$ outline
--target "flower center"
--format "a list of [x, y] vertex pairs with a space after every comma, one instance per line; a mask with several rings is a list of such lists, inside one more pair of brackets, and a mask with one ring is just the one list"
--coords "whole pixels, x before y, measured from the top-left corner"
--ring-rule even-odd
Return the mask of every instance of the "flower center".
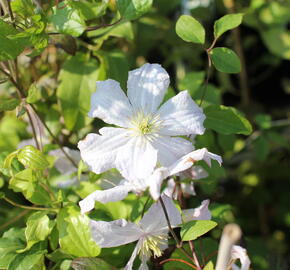
[[132, 129], [140, 135], [152, 134], [158, 130], [160, 122], [158, 115], [150, 115], [152, 114], [146, 115], [141, 111], [136, 114], [131, 121], [131, 123], [133, 126], [133, 128]]
[[138, 252], [139, 253], [141, 253], [141, 255], [148, 258], [152, 255], [155, 257], [159, 257], [163, 254], [162, 253], [161, 247], [166, 245], [168, 236], [166, 235], [168, 234], [163, 234], [159, 235], [154, 235], [146, 236]]

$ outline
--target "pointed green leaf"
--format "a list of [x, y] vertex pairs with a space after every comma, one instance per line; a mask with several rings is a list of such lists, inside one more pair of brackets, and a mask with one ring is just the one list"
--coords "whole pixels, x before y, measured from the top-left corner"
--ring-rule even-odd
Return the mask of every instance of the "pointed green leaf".
[[240, 60], [236, 53], [233, 51], [227, 48], [223, 47], [218, 47], [211, 50], [210, 55], [213, 64], [218, 71], [228, 73], [239, 73], [241, 70], [241, 65]]
[[176, 32], [179, 37], [185, 41], [190, 42], [202, 44], [204, 44], [205, 40], [205, 32], [204, 28], [197, 20], [192, 17], [188, 15], [181, 15], [176, 24]]
[[40, 90], [34, 82], [29, 88], [28, 93], [28, 95], [26, 99], [27, 103], [33, 104], [33, 103], [37, 102], [40, 98], [41, 97]]
[[213, 221], [209, 220], [195, 220], [187, 223], [182, 226], [180, 234], [183, 241], [185, 241], [194, 240], [210, 231], [211, 230], [218, 225], [217, 224], [217, 223]]
[[212, 261], [209, 261], [203, 269], [204, 270], [214, 270], [214, 265]]
[[49, 165], [49, 164], [45, 157], [43, 153], [34, 147], [34, 146], [29, 145], [24, 147], [18, 152], [17, 156], [18, 160], [26, 167], [28, 167], [34, 170], [42, 170], [46, 169]]
[[240, 134], [249, 135], [252, 131], [252, 127], [248, 120], [241, 115], [237, 110], [231, 107], [213, 105], [208, 107], [204, 110], [206, 117], [204, 124], [206, 128], [212, 129], [218, 132], [226, 135], [231, 134]]
[[78, 10], [74, 9], [69, 6], [68, 1], [63, 1], [65, 2], [61, 2], [58, 6], [53, 8], [53, 14], [48, 18], [50, 22], [54, 25], [55, 29], [60, 33], [67, 34], [74, 36], [79, 36], [83, 33], [86, 28], [86, 26], [85, 22], [80, 16]]
[[97, 256], [100, 252], [100, 248], [92, 238], [90, 229], [89, 225], [90, 219], [86, 215], [82, 215], [79, 210], [76, 206], [70, 205], [60, 211], [57, 218], [57, 225], [59, 232], [59, 242], [62, 250], [69, 254], [79, 257], [93, 257]]
[[215, 20], [214, 29], [214, 34], [215, 38], [216, 38], [220, 37], [223, 33], [238, 26], [242, 23], [243, 15], [242, 13], [238, 13], [236, 14], [229, 14], [222, 17], [216, 21]]
[[26, 237], [27, 245], [25, 249], [23, 251], [30, 249], [35, 243], [42, 241], [46, 239], [50, 233], [54, 225], [54, 223], [50, 220], [49, 219], [45, 212], [34, 212], [28, 219], [26, 223], [25, 235]]
[[154, 0], [117, 0], [117, 8], [123, 18], [129, 20], [133, 20], [141, 16], [147, 12], [148, 12], [152, 5], [153, 1]]
[[9, 267], [8, 266], [15, 256], [17, 255], [16, 250], [20, 249], [24, 247], [24, 243], [18, 239], [13, 239], [6, 237], [4, 239], [4, 237], [0, 239], [0, 269], [6, 269]]

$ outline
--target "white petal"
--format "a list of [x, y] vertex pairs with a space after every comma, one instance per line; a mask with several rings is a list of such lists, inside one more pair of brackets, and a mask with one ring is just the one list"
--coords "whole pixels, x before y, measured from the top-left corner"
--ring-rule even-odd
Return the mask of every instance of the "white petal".
[[109, 79], [109, 80], [97, 82], [97, 90], [92, 94], [91, 99], [91, 109], [88, 115], [91, 117], [95, 117], [100, 118], [107, 123], [117, 125], [123, 127], [128, 127], [129, 121], [132, 116], [132, 107], [128, 99], [125, 94], [120, 87], [119, 83], [113, 80]]
[[192, 209], [188, 209], [182, 210], [182, 216], [183, 222], [188, 222], [194, 220], [210, 220], [211, 218], [211, 213], [208, 208], [208, 206], [210, 202], [209, 200], [204, 200], [199, 207]]
[[133, 181], [139, 178], [141, 179], [145, 179], [151, 175], [156, 165], [157, 159], [157, 151], [152, 147], [151, 143], [142, 137], [136, 136], [131, 137], [129, 142], [121, 148], [118, 154], [116, 162], [116, 167], [120, 172], [123, 176], [125, 178]]
[[95, 201], [98, 201], [104, 204], [110, 202], [114, 202], [122, 200], [127, 196], [129, 191], [133, 188], [127, 185], [120, 185], [106, 190], [97, 190], [92, 193], [82, 200], [79, 203], [81, 210], [82, 213], [85, 213], [93, 209], [95, 205]]
[[[65, 156], [63, 152], [59, 149], [57, 149], [49, 152], [48, 154], [53, 156], [57, 158], [55, 162], [55, 166], [58, 171], [63, 174], [70, 174], [73, 172], [77, 171], [77, 170], [72, 164]], [[68, 147], [63, 147], [63, 150], [73, 159], [76, 164], [78, 164], [81, 158], [80, 153], [78, 150], [69, 149]]]
[[200, 179], [208, 177], [208, 173], [200, 166], [194, 166], [191, 168], [187, 169], [187, 170], [182, 172], [182, 174], [181, 174], [183, 178], [188, 178], [197, 180]]
[[210, 166], [211, 166], [211, 159], [212, 159], [216, 160], [221, 166], [222, 161], [221, 157], [208, 151], [206, 148], [201, 148], [203, 149], [196, 150], [184, 156], [177, 161], [169, 167], [170, 175], [176, 174], [180, 172], [182, 172], [190, 168], [196, 161], [203, 160]]
[[241, 267], [240, 270], [248, 270], [250, 267], [251, 262], [250, 261], [249, 257], [248, 257], [246, 249], [242, 248], [241, 246], [235, 245], [232, 248], [231, 258], [234, 260], [239, 259], [241, 263]]
[[129, 260], [124, 269], [125, 270], [133, 270], [133, 264], [136, 257], [138, 253], [139, 249], [141, 245], [141, 241], [143, 240], [139, 240], [136, 245]]
[[[160, 202], [159, 200], [158, 202], [154, 203], [145, 214], [141, 220], [139, 224], [146, 232], [151, 233], [156, 233], [164, 231], [168, 231], [168, 227], [164, 212]], [[167, 197], [166, 195], [162, 195], [162, 198], [167, 212], [169, 217], [170, 222], [172, 227], [175, 227], [181, 224], [181, 215], [179, 211], [174, 204], [171, 198]]]
[[205, 129], [203, 126], [203, 122], [205, 118], [202, 110], [192, 99], [186, 90], [180, 93], [169, 100], [159, 108], [158, 113], [162, 122], [162, 127], [159, 133], [165, 135], [175, 136], [180, 135], [203, 134]]
[[191, 142], [188, 141], [182, 138], [174, 138], [167, 136], [161, 136], [151, 143], [157, 150], [158, 148], [158, 162], [160, 162], [161, 166], [170, 166], [180, 158], [193, 150], [193, 146], [192, 146]]
[[149, 268], [147, 264], [148, 258], [141, 258], [141, 263], [138, 269], [139, 270], [149, 270]]
[[183, 193], [188, 194], [195, 196], [196, 194], [194, 186], [195, 185], [191, 182], [192, 183], [181, 183], [181, 188], [183, 192]]
[[128, 91], [127, 93], [130, 101], [135, 111], [141, 111], [145, 113], [151, 113], [155, 112], [162, 101], [169, 84], [169, 76], [165, 70], [161, 66], [157, 64], [148, 64], [148, 63], [139, 68], [129, 72], [128, 82], [127, 85]]
[[121, 220], [116, 220], [111, 222], [99, 221], [95, 221], [91, 220], [90, 225], [92, 236], [95, 241], [100, 247], [104, 248], [111, 247], [115, 247], [129, 243], [138, 240], [144, 232], [134, 223], [128, 222], [123, 219], [119, 219]]
[[113, 128], [108, 127], [100, 129], [101, 135], [95, 134], [88, 134], [85, 139], [78, 143], [78, 147], [80, 150], [81, 156], [83, 160], [90, 168], [94, 172], [98, 174], [105, 171], [110, 169], [116, 167], [115, 161], [116, 159], [118, 150], [122, 147], [128, 142], [128, 134], [126, 130], [121, 128]]
[[169, 172], [167, 168], [162, 167], [157, 169], [153, 172], [153, 174], [148, 178], [147, 183], [149, 184], [147, 184], [150, 188], [150, 193], [152, 197], [154, 200], [158, 200], [160, 196], [160, 191], [163, 180], [167, 178], [169, 176]]
[[164, 194], [169, 197], [175, 200], [177, 200], [178, 196], [179, 187], [176, 184], [173, 178], [171, 178], [167, 181], [167, 185], [166, 187], [163, 191], [163, 195]]

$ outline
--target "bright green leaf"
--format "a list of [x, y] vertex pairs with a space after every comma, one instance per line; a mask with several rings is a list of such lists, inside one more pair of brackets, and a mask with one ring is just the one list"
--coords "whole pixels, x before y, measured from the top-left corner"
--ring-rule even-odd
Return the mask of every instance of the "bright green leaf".
[[35, 148], [34, 146], [29, 145], [24, 147], [18, 151], [17, 157], [20, 162], [26, 167], [28, 167], [34, 170], [42, 170], [46, 169], [49, 165], [49, 164], [44, 155], [41, 151]]
[[99, 78], [99, 73], [100, 71], [98, 63], [93, 59], [90, 60], [85, 57], [87, 56], [80, 54], [77, 55], [69, 58], [64, 64], [59, 76], [59, 79], [61, 82], [57, 90], [57, 94], [63, 114], [66, 127], [70, 130], [72, 130], [76, 124], [78, 119], [87, 115], [90, 105], [90, 99], [91, 95], [95, 90], [96, 86], [96, 82]]
[[13, 0], [15, 1], [11, 1], [11, 5], [12, 11], [19, 15], [20, 15], [24, 18], [27, 17], [32, 17], [30, 16], [34, 15], [34, 10], [35, 6], [33, 4], [32, 0]]
[[17, 255], [16, 250], [20, 249], [24, 247], [24, 242], [18, 239], [14, 239], [6, 237], [4, 239], [4, 237], [0, 239], [0, 269], [6, 269], [9, 267], [8, 266], [15, 256]]
[[108, 264], [108, 263], [101, 259], [97, 258], [76, 258], [78, 259], [74, 259], [71, 266], [74, 270], [93, 270], [97, 269], [108, 270], [115, 270], [116, 268]]
[[92, 238], [90, 229], [89, 225], [90, 219], [86, 215], [82, 215], [79, 211], [78, 207], [72, 205], [62, 209], [59, 213], [57, 219], [57, 225], [59, 232], [59, 242], [62, 250], [69, 254], [79, 257], [94, 257], [96, 256], [101, 252], [99, 247]]
[[213, 63], [213, 64], [218, 71], [228, 73], [239, 73], [241, 70], [241, 65], [240, 60], [236, 53], [229, 49], [224, 47], [217, 47], [210, 51], [210, 56]]
[[147, 12], [148, 12], [152, 5], [153, 1], [154, 0], [117, 0], [117, 6], [118, 10], [120, 13], [122, 18], [129, 20], [133, 20], [141, 16]]
[[180, 234], [183, 241], [185, 241], [194, 240], [210, 231], [211, 230], [218, 225], [217, 224], [217, 223], [213, 221], [209, 220], [195, 220], [187, 223], [182, 226]]
[[60, 33], [68, 34], [74, 36], [79, 36], [83, 33], [86, 28], [86, 26], [85, 22], [80, 16], [77, 10], [72, 8], [68, 5], [67, 1], [63, 1], [65, 2], [61, 2], [58, 6], [53, 8], [53, 14], [48, 18], [50, 22], [54, 25], [55, 29]]
[[242, 23], [243, 15], [244, 14], [238, 13], [236, 14], [229, 14], [222, 17], [216, 21], [215, 20], [214, 29], [214, 34], [215, 38], [216, 38], [220, 37], [223, 33], [238, 26]]
[[26, 99], [27, 103], [33, 104], [33, 103], [37, 102], [40, 98], [41, 97], [40, 90], [34, 82], [29, 88], [28, 93], [28, 95]]
[[54, 223], [53, 222], [49, 220], [48, 216], [43, 212], [34, 212], [28, 219], [26, 223], [25, 235], [26, 237], [27, 245], [25, 249], [26, 250], [30, 249], [35, 243], [42, 241], [46, 239], [50, 233], [54, 225]]
[[13, 26], [5, 22], [0, 19], [0, 61], [10, 60], [16, 58], [24, 49], [28, 44], [28, 42], [27, 38], [12, 38], [19, 33]]
[[212, 129], [219, 133], [226, 134], [224, 135], [233, 134], [240, 134], [249, 135], [252, 131], [251, 125], [248, 120], [241, 115], [238, 111], [231, 107], [211, 105], [204, 110], [206, 117], [204, 124], [206, 128]]
[[214, 270], [214, 265], [212, 261], [209, 261], [203, 269], [204, 270]]
[[188, 15], [181, 15], [176, 24], [176, 32], [179, 37], [185, 41], [190, 42], [202, 44], [204, 44], [205, 40], [205, 31], [203, 26], [194, 18]]

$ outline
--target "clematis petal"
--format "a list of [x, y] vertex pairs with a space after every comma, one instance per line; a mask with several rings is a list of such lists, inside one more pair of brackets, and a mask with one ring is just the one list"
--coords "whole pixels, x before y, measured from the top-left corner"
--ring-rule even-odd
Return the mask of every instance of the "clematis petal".
[[154, 200], [158, 200], [160, 196], [160, 191], [163, 180], [167, 178], [169, 176], [169, 172], [167, 168], [163, 167], [159, 168], [158, 167], [148, 179], [147, 177], [147, 186], [149, 186], [149, 190], [151, 195]]
[[181, 183], [181, 188], [183, 192], [183, 193], [195, 196], [196, 194], [194, 186], [195, 185], [191, 182], [192, 183]]
[[182, 210], [182, 216], [183, 222], [188, 222], [194, 220], [210, 220], [211, 218], [211, 213], [209, 209], [208, 208], [210, 201], [208, 200], [204, 200], [199, 207], [192, 209], [188, 209]]
[[81, 212], [84, 213], [88, 212], [94, 208], [96, 200], [104, 204], [109, 202], [113, 202], [122, 200], [127, 196], [129, 191], [133, 188], [127, 185], [118, 185], [118, 186], [105, 190], [97, 190], [95, 191], [79, 202], [80, 208], [81, 208]]
[[141, 245], [141, 240], [142, 242], [141, 238], [137, 243], [128, 262], [125, 267], [124, 270], [131, 270], [133, 269], [133, 265], [134, 261], [135, 260]]
[[115, 247], [129, 243], [133, 242], [139, 239], [144, 232], [139, 228], [139, 226], [134, 223], [128, 222], [124, 219], [121, 219], [110, 222], [102, 221], [98, 221], [90, 220], [90, 227], [93, 239], [101, 248]]
[[176, 184], [173, 178], [171, 178], [167, 181], [167, 185], [166, 187], [163, 191], [164, 194], [169, 197], [175, 200], [177, 200], [178, 196], [179, 187]]
[[169, 84], [169, 76], [165, 70], [158, 64], [148, 64], [148, 63], [139, 68], [129, 72], [127, 87], [128, 89], [127, 93], [130, 101], [135, 111], [141, 111], [147, 114], [155, 112], [162, 101]]
[[159, 108], [158, 113], [162, 122], [162, 127], [159, 132], [160, 134], [165, 135], [176, 136], [178, 135], [203, 134], [205, 129], [203, 125], [203, 121], [205, 120], [205, 116], [202, 110], [192, 99], [186, 90], [180, 93], [169, 100]]
[[176, 174], [180, 172], [182, 172], [190, 168], [196, 161], [203, 160], [210, 166], [211, 166], [211, 159], [212, 159], [216, 160], [221, 166], [222, 160], [222, 158], [218, 155], [214, 154], [210, 152], [205, 148], [201, 148], [203, 149], [196, 150], [182, 157], [169, 167], [170, 175]]
[[[49, 153], [49, 155], [51, 155], [57, 158], [55, 162], [55, 166], [58, 171], [63, 174], [70, 174], [73, 172], [77, 171], [77, 170], [65, 156], [63, 152], [59, 149], [55, 149], [57, 150], [51, 150]], [[63, 147], [63, 149], [73, 160], [77, 165], [81, 158], [80, 156], [80, 152], [78, 150], [74, 150], [67, 147]]]
[[117, 156], [116, 163], [116, 167], [120, 172], [123, 176], [125, 178], [129, 180], [133, 181], [137, 179], [145, 179], [151, 175], [156, 165], [157, 159], [157, 151], [154, 149], [149, 141], [141, 137], [135, 136], [131, 136], [130, 141], [125, 145], [121, 148]]
[[200, 166], [194, 166], [181, 173], [182, 177], [187, 178], [194, 179], [196, 180], [208, 177], [208, 173]]
[[[145, 214], [139, 223], [140, 226], [148, 233], [158, 233], [164, 231], [168, 231], [168, 227], [164, 212], [160, 202], [159, 200], [158, 202], [154, 203]], [[163, 194], [162, 197], [164, 204], [170, 220], [171, 226], [175, 227], [182, 223], [181, 222], [181, 215], [179, 211], [174, 204], [172, 199]]]
[[241, 263], [241, 268], [237, 266], [234, 263], [232, 266], [233, 269], [238, 270], [249, 270], [251, 262], [250, 261], [249, 257], [248, 257], [246, 249], [242, 248], [241, 246], [235, 245], [232, 247], [231, 258], [232, 260], [236, 260], [239, 259]]
[[161, 166], [170, 166], [180, 158], [193, 150], [193, 146], [192, 146], [191, 142], [188, 141], [182, 138], [174, 138], [167, 136], [161, 136], [156, 139], [156, 140], [152, 142], [152, 144], [158, 151], [158, 161], [160, 162]]
[[106, 127], [99, 130], [102, 135], [94, 134], [87, 134], [86, 138], [78, 143], [78, 147], [80, 150], [81, 156], [83, 160], [90, 168], [94, 172], [98, 174], [105, 171], [115, 167], [115, 162], [117, 155], [118, 150], [122, 147], [128, 142], [128, 133], [125, 129], [117, 128]]
[[129, 121], [132, 116], [132, 107], [128, 99], [125, 94], [122, 90], [118, 82], [110, 79], [103, 81], [97, 81], [97, 90], [92, 94], [91, 99], [91, 109], [89, 113], [88, 112], [89, 117], [96, 117], [101, 119], [107, 123], [117, 125], [123, 127], [128, 127]]

